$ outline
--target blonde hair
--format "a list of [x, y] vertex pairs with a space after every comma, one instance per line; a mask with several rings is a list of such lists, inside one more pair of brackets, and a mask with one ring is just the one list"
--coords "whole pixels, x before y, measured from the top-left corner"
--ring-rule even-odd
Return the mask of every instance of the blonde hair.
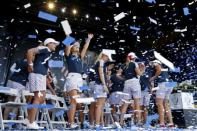
[[100, 60], [102, 59], [103, 53], [101, 52], [98, 56], [98, 57], [95, 62], [96, 63]]

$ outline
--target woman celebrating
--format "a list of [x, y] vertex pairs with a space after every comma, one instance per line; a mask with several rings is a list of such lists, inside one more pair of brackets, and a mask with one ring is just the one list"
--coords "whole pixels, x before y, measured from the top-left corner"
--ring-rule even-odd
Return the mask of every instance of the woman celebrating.
[[[134, 52], [130, 52], [127, 57], [131, 60], [130, 61], [128, 65], [124, 70], [124, 74], [126, 79], [124, 86], [124, 88], [123, 93], [127, 93], [130, 94], [123, 99], [127, 100], [131, 100], [133, 97], [134, 101], [134, 109], [135, 113], [134, 114], [135, 118], [135, 122], [137, 125], [141, 124], [141, 118], [140, 107], [141, 91], [141, 87], [139, 81], [139, 77], [142, 73], [139, 68], [138, 64], [135, 61], [137, 57]], [[128, 106], [129, 105], [125, 103], [122, 108], [122, 111], [121, 109], [122, 114], [121, 118], [126, 111]], [[123, 123], [122, 118], [120, 124], [123, 125]]]
[[74, 124], [74, 118], [76, 110], [76, 106], [77, 104], [74, 98], [76, 98], [73, 96], [77, 96], [80, 91], [80, 87], [83, 85], [83, 81], [81, 73], [82, 73], [82, 61], [84, 58], [90, 42], [93, 37], [93, 34], [88, 34], [88, 37], [84, 46], [81, 52], [81, 54], [79, 50], [80, 46], [80, 45], [78, 41], [74, 42], [74, 44], [67, 46], [66, 47], [65, 51], [65, 55], [68, 67], [68, 75], [66, 79], [66, 82], [64, 88], [64, 92], [68, 93], [68, 95], [70, 99], [70, 108], [68, 112], [68, 120], [70, 124], [70, 128], [74, 128], [78, 127]]

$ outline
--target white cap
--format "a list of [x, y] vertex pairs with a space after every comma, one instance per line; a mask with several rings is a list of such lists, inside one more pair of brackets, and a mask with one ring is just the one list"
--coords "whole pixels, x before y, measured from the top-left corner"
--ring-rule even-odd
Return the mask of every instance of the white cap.
[[52, 38], [47, 38], [46, 40], [45, 38], [44, 44], [45, 46], [50, 43], [54, 43], [58, 45], [59, 45], [59, 42]]
[[160, 64], [162, 63], [158, 60], [155, 60], [151, 62]]
[[128, 56], [132, 59], [137, 58], [136, 54], [134, 52], [130, 52], [127, 56]]
[[102, 53], [103, 54], [107, 56], [108, 56], [109, 60], [112, 61], [113, 61], [112, 57], [111, 56], [111, 52], [110, 52], [103, 50]]

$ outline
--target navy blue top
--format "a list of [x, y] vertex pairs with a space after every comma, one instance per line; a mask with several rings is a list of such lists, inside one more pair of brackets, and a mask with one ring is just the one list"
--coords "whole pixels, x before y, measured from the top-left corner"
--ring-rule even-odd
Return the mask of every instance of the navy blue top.
[[136, 75], [135, 69], [137, 68], [137, 64], [134, 62], [130, 62], [127, 68], [126, 66], [123, 70], [123, 73], [126, 79], [126, 80], [134, 78], [137, 78], [137, 73]]
[[26, 83], [28, 79], [28, 64], [26, 59], [22, 59], [18, 61], [16, 61], [16, 65], [15, 69], [17, 70], [20, 69], [20, 71], [19, 72], [15, 72], [11, 75], [10, 80], [21, 84], [24, 86], [26, 86]]
[[99, 74], [99, 67], [102, 67], [103, 69], [104, 76], [105, 80], [105, 83], [107, 81], [107, 77], [106, 73], [107, 71], [107, 67], [103, 60], [98, 61], [95, 65], [95, 73], [94, 77], [95, 83], [100, 84], [102, 84]]
[[110, 79], [112, 83], [111, 89], [111, 93], [118, 91], [123, 91], [124, 87], [124, 78], [123, 78], [121, 74], [121, 76], [117, 76], [115, 73], [114, 75], [112, 75]]
[[70, 54], [69, 56], [66, 56], [67, 66], [68, 64], [68, 69], [69, 73], [80, 73], [81, 75], [82, 71], [82, 62], [81, 58], [78, 57], [78, 56]]
[[33, 72], [38, 74], [47, 75], [48, 67], [48, 60], [51, 58], [52, 54], [48, 47], [43, 46], [39, 46], [38, 48], [39, 50], [39, 54], [36, 54], [35, 57], [33, 64], [34, 63], [33, 69], [34, 67], [34, 71]]
[[[167, 71], [161, 71], [161, 73], [155, 80], [156, 84], [157, 83], [167, 82], [169, 77], [169, 75]], [[155, 66], [154, 65], [153, 74], [152, 76], [154, 76], [156, 72]], [[162, 69], [162, 65], [160, 65], [161, 67]]]
[[93, 65], [92, 68], [89, 68], [88, 75], [89, 82], [94, 81], [95, 81], [95, 76], [94, 78], [95, 72], [94, 72], [89, 69], [95, 70], [95, 65]]
[[153, 73], [153, 71], [151, 67], [147, 67], [144, 73], [140, 76], [140, 81], [141, 89], [143, 92], [146, 88], [147, 89], [149, 90], [151, 85], [150, 84], [149, 80], [151, 77]]

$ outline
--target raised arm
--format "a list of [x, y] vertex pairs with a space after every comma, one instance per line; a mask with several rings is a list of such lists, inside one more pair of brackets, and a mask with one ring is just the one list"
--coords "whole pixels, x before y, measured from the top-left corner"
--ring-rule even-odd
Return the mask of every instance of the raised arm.
[[82, 51], [81, 52], [81, 59], [83, 60], [85, 56], [87, 50], [89, 46], [89, 44], [92, 38], [93, 38], [93, 34], [88, 34], [88, 37], [86, 41], [84, 46], [83, 47]]
[[70, 55], [70, 51], [71, 47], [72, 46], [68, 45], [65, 47], [65, 56], [69, 56]]

